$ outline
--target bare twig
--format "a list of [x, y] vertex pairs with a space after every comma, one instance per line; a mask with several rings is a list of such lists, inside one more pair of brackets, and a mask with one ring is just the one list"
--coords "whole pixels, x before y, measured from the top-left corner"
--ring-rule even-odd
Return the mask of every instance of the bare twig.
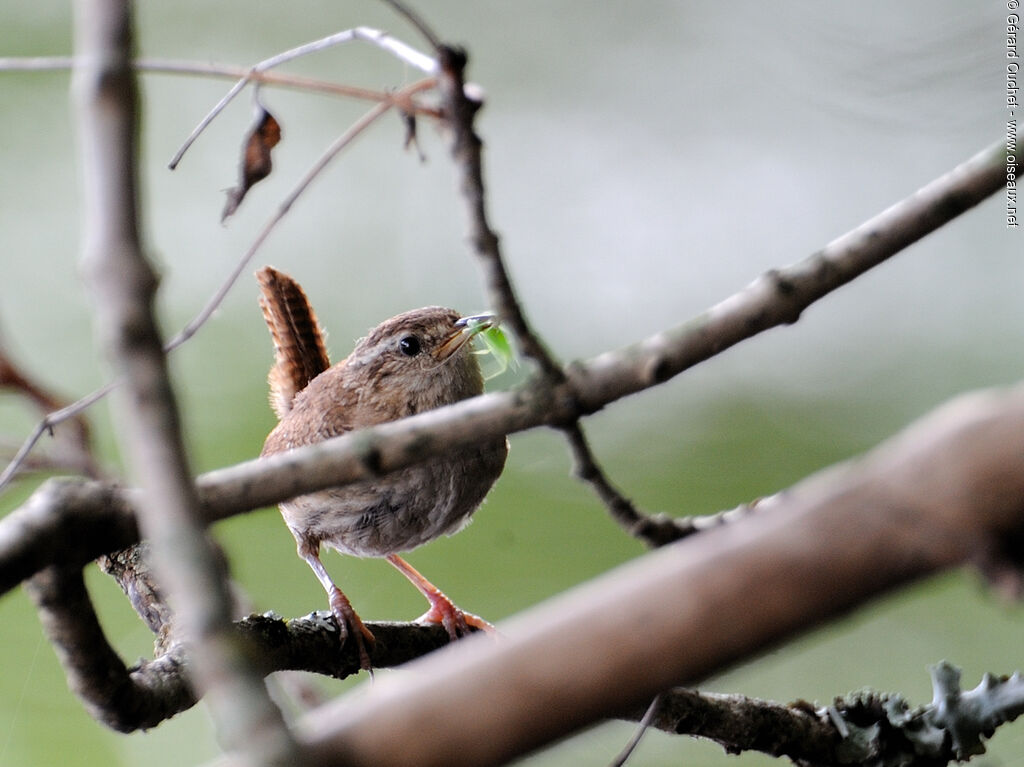
[[776, 757], [787, 756], [800, 764], [815, 765], [837, 763], [836, 750], [843, 738], [826, 715], [804, 701], [787, 704], [732, 694], [720, 694], [677, 687], [661, 694], [661, 702], [650, 726], [669, 733], [691, 735], [715, 741], [732, 753], [743, 751], [758, 751]]
[[607, 508], [613, 519], [628, 533], [652, 547], [660, 546], [697, 532], [699, 528], [686, 519], [676, 519], [665, 514], [651, 515], [638, 510], [635, 505], [611, 484], [598, 464], [590, 448], [580, 424], [578, 420], [561, 427], [573, 452], [576, 476], [590, 485]]
[[384, 0], [384, 3], [389, 6], [396, 12], [412, 24], [429, 43], [434, 50], [440, 54], [441, 44], [440, 39], [433, 31], [421, 16], [410, 8], [407, 4], [398, 0]]
[[[582, 412], [592, 412], [612, 400], [671, 377], [771, 327], [797, 322], [803, 310], [831, 291], [861, 275], [985, 199], [1005, 186], [1005, 142], [997, 142], [901, 201], [796, 264], [766, 272], [746, 288], [714, 306], [690, 322], [651, 337], [631, 347], [595, 358], [579, 369], [588, 391], [578, 396]], [[631, 359], [630, 374], [623, 375], [623, 356]], [[569, 367], [569, 380], [577, 380], [575, 368]]]
[[[82, 701], [90, 715], [113, 729], [124, 732], [153, 727], [193, 703], [195, 698], [180, 661], [166, 657], [130, 671], [105, 638], [88, 595], [80, 568], [62, 568], [54, 566], [44, 570], [27, 583], [27, 589], [38, 609], [45, 634], [57, 653], [71, 689]], [[170, 674], [174, 675], [173, 683], [168, 683]]]
[[[453, 135], [451, 152], [459, 175], [459, 186], [466, 205], [470, 244], [485, 275], [485, 283], [491, 307], [516, 336], [523, 354], [536, 362], [545, 382], [555, 385], [565, 379], [562, 369], [530, 327], [516, 295], [501, 255], [499, 238], [488, 222], [483, 178], [482, 143], [474, 128], [475, 115], [482, 104], [466, 94], [464, 72], [467, 61], [465, 53], [441, 45], [438, 49], [441, 66], [439, 84], [444, 112]], [[400, 4], [390, 3], [399, 8], [405, 7]]]
[[[54, 464], [72, 468], [94, 478], [100, 477], [102, 472], [93, 453], [89, 425], [85, 418], [78, 414], [68, 426], [67, 430], [61, 435], [64, 448], [62, 456], [51, 456]], [[9, 388], [29, 399], [38, 410], [43, 412], [56, 411], [65, 405], [61, 400], [42, 385], [20, 370], [0, 343], [0, 388]], [[48, 424], [45, 430], [52, 433], [54, 424]], [[1, 487], [6, 470], [0, 476]]]
[[251, 80], [253, 76], [300, 57], [325, 50], [333, 46], [357, 40], [370, 42], [391, 53], [406, 63], [430, 75], [437, 73], [437, 61], [415, 50], [384, 32], [366, 27], [360, 27], [346, 30], [275, 55], [253, 66], [249, 73], [242, 77], [199, 123], [172, 158], [168, 167], [174, 170], [188, 149], [201, 133]]
[[[133, 61], [133, 66], [137, 72], [145, 74], [165, 74], [236, 80], [247, 77], [250, 82], [332, 95], [377, 103], [392, 100], [395, 95], [389, 92], [370, 89], [295, 75], [270, 72], [255, 72], [249, 68], [232, 65], [182, 60], [151, 58], [140, 58]], [[73, 57], [36, 57], [32, 58], [0, 58], [0, 72], [33, 72], [71, 70], [74, 65]], [[410, 102], [401, 105], [404, 110], [436, 117], [440, 116], [435, 108]]]
[[[95, 460], [75, 448], [58, 443], [46, 452], [29, 455], [22, 459], [16, 476], [21, 477], [36, 473], [95, 476]], [[0, 463], [5, 464], [10, 463], [23, 444], [0, 437]]]
[[0, 474], [0, 492], [4, 489], [17, 474], [20, 467], [43, 435], [52, 431], [54, 427], [70, 418], [77, 417], [94, 403], [107, 395], [119, 384], [115, 380], [109, 382], [99, 389], [60, 409], [49, 413], [39, 422], [4, 469]]
[[[171, 351], [189, 339], [213, 314], [266, 240], [297, 200], [340, 152], [393, 106], [394, 100], [377, 104], [358, 120], [344, 133], [334, 141], [282, 202], [275, 213], [260, 231], [250, 247], [239, 260], [232, 272], [195, 318], [165, 345], [166, 351]], [[407, 96], [433, 86], [431, 81], [427, 79], [403, 89], [402, 93]]]
[[653, 699], [641, 718], [632, 736], [620, 753], [610, 762], [610, 767], [623, 767], [635, 750], [646, 731], [652, 724], [662, 702], [662, 693], [658, 693]]
[[142, 253], [137, 217], [136, 166], [136, 84], [130, 57], [133, 30], [129, 2], [78, 0], [75, 5], [75, 43], [79, 63], [72, 79], [83, 181], [84, 223], [82, 263], [94, 291], [97, 330], [117, 372], [123, 377], [125, 399], [118, 403], [125, 430], [119, 435], [126, 457], [140, 481], [147, 501], [137, 509], [140, 526], [152, 543], [157, 571], [174, 609], [178, 632], [196, 648], [192, 679], [207, 695], [222, 736], [229, 746], [248, 754], [253, 764], [280, 765], [294, 763], [297, 749], [266, 689], [231, 630], [229, 619], [230, 595], [201, 521], [198, 501], [185, 456], [176, 406], [151, 305], [157, 279]]
[[606, 507], [613, 519], [628, 533], [653, 548], [668, 544], [702, 531], [726, 524], [734, 523], [755, 510], [762, 499], [730, 509], [707, 515], [677, 518], [667, 514], [649, 514], [641, 511], [608, 480], [593, 454], [578, 419], [567, 426], [559, 427], [566, 435], [574, 457], [574, 472], [578, 478], [590, 485]]

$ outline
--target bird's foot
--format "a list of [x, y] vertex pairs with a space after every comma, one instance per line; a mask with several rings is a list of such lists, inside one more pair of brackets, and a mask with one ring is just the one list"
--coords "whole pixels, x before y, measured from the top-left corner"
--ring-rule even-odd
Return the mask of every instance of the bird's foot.
[[375, 646], [375, 637], [355, 612], [347, 598], [336, 586], [330, 593], [329, 599], [331, 610], [339, 629], [340, 635], [340, 642], [343, 646], [349, 637], [355, 642], [359, 657], [360, 669], [369, 672], [372, 676], [372, 667], [369, 652]]
[[418, 618], [416, 622], [423, 624], [439, 624], [443, 625], [452, 641], [469, 634], [472, 629], [478, 629], [493, 634], [497, 633], [495, 627], [484, 619], [474, 614], [463, 611], [458, 607], [443, 593], [438, 592], [428, 597], [431, 606], [428, 611]]

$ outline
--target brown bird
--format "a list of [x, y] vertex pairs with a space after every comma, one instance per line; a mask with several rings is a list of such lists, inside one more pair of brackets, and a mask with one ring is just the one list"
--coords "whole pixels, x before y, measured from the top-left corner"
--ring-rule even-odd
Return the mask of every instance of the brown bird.
[[[386, 320], [361, 339], [347, 358], [331, 367], [317, 319], [301, 287], [293, 279], [269, 266], [256, 273], [262, 294], [260, 304], [275, 345], [275, 362], [269, 373], [271, 403], [280, 421], [264, 441], [263, 457], [456, 402], [483, 393], [483, 379], [469, 343], [476, 333], [490, 326], [494, 319], [488, 315], [462, 319], [453, 309], [429, 307], [409, 311]], [[370, 669], [368, 650], [375, 641], [339, 588], [334, 584], [319, 558], [321, 543], [351, 556], [384, 557], [419, 589], [431, 605], [419, 622], [442, 623], [453, 640], [473, 627], [491, 629], [489, 622], [463, 611], [397, 554], [463, 528], [502, 471], [508, 450], [504, 436], [478, 446], [449, 452], [382, 477], [304, 495], [280, 504], [280, 510], [297, 543], [298, 552], [323, 584], [343, 640], [350, 635], [356, 640], [362, 668]]]

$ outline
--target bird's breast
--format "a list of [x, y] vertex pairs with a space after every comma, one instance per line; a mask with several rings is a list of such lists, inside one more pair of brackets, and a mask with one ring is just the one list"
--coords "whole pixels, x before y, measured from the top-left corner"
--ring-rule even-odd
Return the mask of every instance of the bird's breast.
[[410, 550], [442, 535], [455, 533], [466, 524], [501, 472], [507, 453], [507, 441], [503, 438], [484, 445], [464, 449], [385, 476], [301, 496], [280, 505], [282, 514], [296, 538], [314, 539], [342, 552], [358, 556], [379, 557]]

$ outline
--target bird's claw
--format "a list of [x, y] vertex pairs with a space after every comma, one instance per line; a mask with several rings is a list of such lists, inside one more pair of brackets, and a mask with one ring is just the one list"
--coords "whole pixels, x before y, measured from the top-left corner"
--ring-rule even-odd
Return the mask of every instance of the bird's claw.
[[360, 663], [360, 669], [372, 673], [372, 666], [369, 653], [375, 647], [375, 637], [358, 616], [347, 599], [336, 587], [330, 596], [330, 602], [331, 610], [339, 631], [339, 643], [343, 646], [350, 636], [355, 641]]
[[415, 621], [421, 624], [441, 624], [447, 632], [452, 642], [471, 633], [473, 629], [480, 630], [493, 634], [497, 632], [495, 627], [484, 619], [474, 614], [463, 611], [446, 598], [432, 600], [430, 609]]

